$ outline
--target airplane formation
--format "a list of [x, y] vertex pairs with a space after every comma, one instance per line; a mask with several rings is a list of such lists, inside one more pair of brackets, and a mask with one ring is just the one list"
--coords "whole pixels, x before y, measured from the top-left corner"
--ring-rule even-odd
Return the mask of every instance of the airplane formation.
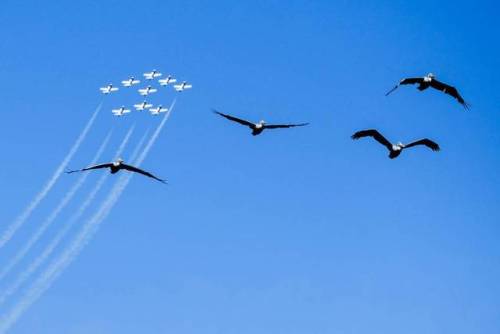
[[[143, 73], [146, 82], [150, 83], [146, 87], [137, 89], [139, 94], [144, 98], [158, 92], [158, 88], [151, 85], [156, 79], [158, 82], [160, 87], [164, 87], [170, 85], [172, 85], [175, 91], [181, 92], [192, 88], [192, 84], [184, 81], [179, 84], [175, 84], [178, 80], [171, 75], [167, 75], [164, 79], [157, 79], [162, 77], [162, 73], [156, 70], [149, 72]], [[150, 110], [151, 115], [158, 115], [166, 112], [169, 110], [161, 105], [155, 106], [145, 100], [144, 101], [133, 105], [136, 111]], [[132, 75], [130, 78], [120, 81], [123, 87], [128, 88], [135, 86], [141, 83], [141, 80], [135, 78]], [[119, 88], [110, 83], [106, 86], [99, 88], [102, 94], [107, 95], [115, 92], [119, 90]], [[131, 109], [127, 109], [124, 105], [122, 107], [111, 110], [112, 114], [119, 117], [123, 116], [131, 112]]]
[[[395, 159], [406, 149], [417, 146], [424, 146], [436, 152], [440, 150], [439, 144], [427, 138], [420, 139], [406, 144], [400, 142], [392, 143], [379, 132], [375, 129], [368, 129], [355, 132], [351, 137], [354, 141], [361, 138], [370, 137], [387, 148], [389, 152], [388, 158]], [[465, 101], [456, 88], [452, 86], [437, 80], [434, 74], [430, 73], [423, 77], [407, 78], [402, 79], [399, 83], [386, 94], [386, 97], [402, 85], [418, 84], [417, 90], [423, 91], [430, 87], [442, 92], [452, 97], [467, 110], [470, 108], [469, 104]], [[253, 136], [259, 135], [265, 130], [272, 129], [300, 127], [310, 124], [308, 123], [269, 124], [262, 120], [256, 123], [211, 109], [214, 113], [233, 122], [238, 123], [249, 128]], [[120, 158], [116, 161], [87, 167], [82, 169], [69, 171], [67, 173], [79, 172], [98, 169], [109, 168], [111, 173], [114, 174], [121, 170], [138, 173], [166, 184], [166, 181], [157, 177], [150, 173], [136, 167], [125, 164]], [[168, 108], [163, 107], [161, 104], [155, 107], [146, 101], [134, 105], [134, 108], [139, 111], [148, 109], [152, 115], [158, 115], [167, 112]], [[143, 74], [146, 81], [151, 82], [163, 75], [159, 72], [154, 70]], [[138, 89], [140, 96], [147, 96], [159, 90], [149, 85], [144, 88]], [[192, 88], [192, 85], [184, 81], [173, 86], [178, 93]], [[170, 75], [166, 77], [158, 80], [159, 85], [163, 87], [178, 81]], [[101, 93], [106, 95], [117, 91], [120, 89], [111, 84], [100, 88]], [[131, 77], [121, 82], [124, 87], [131, 87], [140, 83], [140, 80]], [[124, 106], [111, 111], [116, 116], [122, 116], [132, 111]]]

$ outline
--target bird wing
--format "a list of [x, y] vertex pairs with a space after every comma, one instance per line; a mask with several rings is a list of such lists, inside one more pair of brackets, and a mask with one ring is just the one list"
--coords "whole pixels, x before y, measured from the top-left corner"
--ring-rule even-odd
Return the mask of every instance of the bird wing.
[[114, 164], [110, 163], [103, 163], [105, 164], [100, 164], [87, 167], [82, 169], [76, 170], [72, 170], [65, 172], [69, 174], [71, 174], [70, 173], [86, 171], [90, 170], [106, 168], [109, 168]]
[[121, 163], [121, 168], [129, 171], [138, 173], [154, 179], [159, 181], [163, 183], [166, 183], [166, 180], [161, 179], [148, 172], [147, 172], [136, 167]]
[[400, 81], [399, 85], [403, 85], [414, 84], [423, 82], [423, 78], [419, 77], [417, 78], [405, 78]]
[[455, 98], [465, 109], [469, 109], [469, 106], [462, 97], [459, 93], [457, 89], [454, 87], [439, 81], [435, 79], [434, 78], [431, 82], [431, 86], [436, 89], [441, 91]]
[[401, 85], [405, 85], [412, 84], [421, 83], [423, 80], [423, 78], [404, 78], [393, 88], [388, 92], [386, 93], [386, 97], [387, 96], [394, 91]]
[[424, 139], [418, 140], [413, 142], [406, 145], [405, 144], [405, 148], [407, 148], [419, 145], [424, 145], [428, 147], [434, 151], [439, 151], [440, 149], [439, 145], [431, 140], [430, 140], [426, 138]]
[[273, 125], [275, 124], [268, 124], [270, 125], [265, 124], [264, 127], [266, 129], [286, 128], [288, 128], [301, 126], [305, 126], [309, 124], [310, 123], [301, 123], [299, 124], [279, 124]]
[[372, 129], [368, 129], [370, 130], [365, 130], [359, 131], [355, 133], [351, 136], [351, 138], [356, 140], [365, 137], [372, 137], [377, 141], [386, 147], [387, 149], [392, 150], [392, 144], [383, 136], [376, 130]]
[[216, 111], [218, 110], [212, 109], [214, 113], [215, 113], [225, 118], [230, 120], [253, 128], [254, 126], [255, 125], [251, 122], [229, 115]]

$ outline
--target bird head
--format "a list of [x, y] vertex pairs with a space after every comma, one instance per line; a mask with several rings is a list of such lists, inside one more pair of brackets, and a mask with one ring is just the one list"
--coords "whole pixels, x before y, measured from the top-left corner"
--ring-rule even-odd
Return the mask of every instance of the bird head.
[[430, 73], [426, 76], [429, 78], [434, 79], [435, 77], [436, 76], [432, 73]]
[[402, 147], [403, 149], [405, 145], [401, 142], [399, 142], [395, 145], [402, 149]]
[[118, 158], [115, 163], [118, 165], [122, 164], [124, 161], [122, 158]]

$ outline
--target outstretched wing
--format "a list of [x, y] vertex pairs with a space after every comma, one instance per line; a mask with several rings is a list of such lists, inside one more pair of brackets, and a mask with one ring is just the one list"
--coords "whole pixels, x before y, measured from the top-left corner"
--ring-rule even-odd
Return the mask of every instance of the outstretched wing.
[[394, 91], [401, 85], [403, 85], [414, 84], [423, 82], [423, 78], [404, 78], [393, 88], [388, 92], [385, 95], [387, 96]]
[[435, 79], [434, 78], [431, 82], [431, 87], [432, 87], [445, 93], [455, 98], [465, 109], [469, 109], [469, 106], [462, 97], [459, 93], [457, 89], [454, 87], [446, 84]]
[[254, 124], [248, 121], [229, 115], [216, 111], [218, 110], [212, 109], [213, 112], [225, 118], [238, 123], [248, 126], [252, 128], [254, 127]]
[[267, 125], [268, 124], [264, 125], [265, 130], [266, 129], [270, 129], [283, 128], [289, 128], [294, 127], [305, 126], [309, 124], [310, 123], [302, 123], [298, 124], [284, 124], [278, 125], [280, 124], [275, 125], [271, 124]]
[[125, 164], [122, 163], [121, 165], [122, 169], [128, 170], [129, 171], [138, 173], [143, 175], [154, 179], [159, 181], [163, 183], [166, 183], [166, 180], [161, 179], [148, 172], [147, 172], [136, 167]]
[[426, 138], [405, 145], [405, 148], [407, 148], [419, 145], [424, 145], [428, 147], [434, 151], [439, 151], [440, 149], [439, 145], [431, 140], [430, 140]]
[[87, 167], [82, 169], [76, 170], [72, 170], [65, 172], [69, 174], [71, 174], [70, 173], [86, 171], [90, 170], [106, 168], [109, 168], [114, 164], [110, 163], [103, 163], [105, 164], [100, 164]]
[[368, 129], [370, 130], [365, 130], [359, 131], [355, 133], [350, 137], [355, 140], [365, 137], [372, 137], [377, 141], [383, 145], [389, 150], [392, 150], [392, 144], [383, 136], [376, 130], [372, 129]]

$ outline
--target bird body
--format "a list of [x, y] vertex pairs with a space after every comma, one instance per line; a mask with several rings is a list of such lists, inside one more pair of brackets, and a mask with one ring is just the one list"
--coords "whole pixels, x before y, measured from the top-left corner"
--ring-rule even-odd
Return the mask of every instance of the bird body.
[[419, 145], [423, 145], [428, 147], [434, 151], [439, 151], [440, 149], [438, 144], [426, 138], [412, 142], [406, 145], [400, 142], [396, 144], [391, 143], [383, 136], [376, 130], [372, 129], [368, 130], [364, 130], [356, 132], [352, 135], [352, 139], [356, 140], [365, 137], [372, 137], [378, 142], [386, 147], [389, 151], [389, 158], [393, 159], [399, 156], [404, 149]]

